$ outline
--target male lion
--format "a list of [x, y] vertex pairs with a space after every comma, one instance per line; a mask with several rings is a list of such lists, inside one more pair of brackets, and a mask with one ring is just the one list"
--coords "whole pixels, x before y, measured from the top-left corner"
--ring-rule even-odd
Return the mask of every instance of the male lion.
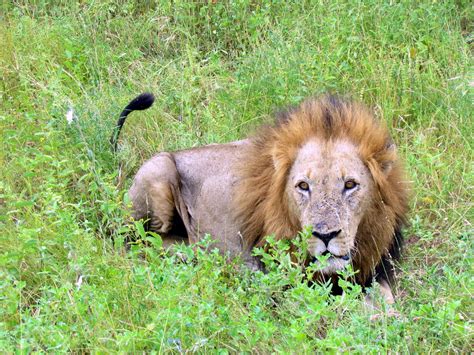
[[[356, 282], [368, 287], [374, 279], [379, 282], [387, 302], [392, 303], [393, 297], [388, 285], [394, 273], [391, 260], [399, 257], [402, 238], [401, 230], [407, 210], [407, 187], [404, 180], [403, 170], [394, 145], [385, 126], [376, 121], [370, 111], [360, 104], [329, 95], [306, 100], [298, 106], [278, 115], [275, 124], [262, 128], [254, 138], [174, 152], [162, 152], [145, 162], [136, 174], [129, 193], [133, 206], [133, 218], [146, 220], [149, 230], [159, 233], [165, 241], [185, 240], [195, 244], [204, 234], [211, 234], [218, 248], [233, 255], [241, 255], [248, 265], [259, 265], [250, 252], [254, 246], [265, 246], [267, 235], [273, 235], [277, 238], [292, 238], [307, 225], [311, 228], [308, 262], [318, 262], [317, 255], [330, 255], [321, 274], [337, 280], [336, 272], [351, 264], [357, 271]], [[142, 94], [131, 102], [122, 113], [112, 140], [115, 147], [120, 130], [128, 113], [136, 109], [147, 109], [153, 102], [152, 94]]]

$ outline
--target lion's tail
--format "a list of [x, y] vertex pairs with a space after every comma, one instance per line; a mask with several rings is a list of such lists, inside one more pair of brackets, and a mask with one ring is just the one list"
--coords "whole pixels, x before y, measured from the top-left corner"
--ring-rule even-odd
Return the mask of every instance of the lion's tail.
[[135, 98], [131, 101], [129, 103], [124, 109], [121, 113], [113, 132], [110, 141], [113, 151], [116, 152], [117, 150], [118, 139], [122, 128], [129, 113], [136, 110], [143, 110], [147, 109], [152, 106], [155, 99], [154, 95], [150, 93], [142, 93]]

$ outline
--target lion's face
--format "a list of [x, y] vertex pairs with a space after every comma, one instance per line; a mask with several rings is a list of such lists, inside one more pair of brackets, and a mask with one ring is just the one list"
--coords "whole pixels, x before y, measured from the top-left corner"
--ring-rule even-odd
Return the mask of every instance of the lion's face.
[[312, 236], [309, 241], [309, 252], [313, 257], [329, 254], [328, 265], [322, 272], [326, 274], [331, 274], [343, 268], [351, 262], [351, 252], [355, 246], [355, 239], [358, 227], [370, 203], [370, 198], [374, 184], [369, 171], [360, 158], [356, 147], [350, 142], [341, 140], [325, 142], [314, 139], [309, 141], [301, 147], [289, 174], [286, 189], [291, 208], [302, 226], [309, 226], [312, 231]]

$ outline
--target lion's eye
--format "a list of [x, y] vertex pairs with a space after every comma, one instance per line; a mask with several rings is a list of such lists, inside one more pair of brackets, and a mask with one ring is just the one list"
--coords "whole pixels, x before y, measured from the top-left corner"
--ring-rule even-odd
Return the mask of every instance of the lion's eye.
[[346, 190], [350, 190], [355, 188], [357, 185], [357, 183], [353, 180], [348, 180], [347, 182], [346, 180], [344, 187]]
[[298, 182], [297, 187], [300, 189], [304, 191], [309, 191], [309, 187], [308, 183], [307, 183], [303, 181], [299, 183]]

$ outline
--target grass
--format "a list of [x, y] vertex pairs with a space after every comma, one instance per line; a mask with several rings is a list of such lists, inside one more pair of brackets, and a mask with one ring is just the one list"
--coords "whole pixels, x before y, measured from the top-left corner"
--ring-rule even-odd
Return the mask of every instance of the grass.
[[[247, 0], [206, 2], [124, 1], [69, 2], [59, 1], [11, 1], [0, 5], [0, 164], [0, 304], [0, 347], [3, 351], [94, 352], [125, 351], [242, 352], [470, 352], [473, 344], [473, 175], [472, 64], [472, 5], [469, 1], [418, 2], [342, 1], [260, 2]], [[310, 287], [301, 281], [302, 273], [287, 263], [281, 250], [266, 258], [282, 262], [267, 274], [249, 273], [236, 261], [229, 263], [217, 253], [201, 253], [183, 247], [181, 252], [196, 259], [196, 263], [183, 263], [159, 249], [159, 240], [144, 235], [138, 227], [127, 225], [126, 191], [135, 170], [155, 152], [238, 139], [250, 133], [277, 108], [300, 102], [304, 97], [326, 91], [348, 93], [374, 107], [377, 115], [388, 123], [414, 183], [409, 226], [406, 232], [407, 245], [395, 290], [399, 317], [382, 316], [373, 322], [362, 304], [360, 289], [348, 282], [344, 296], [331, 297], [325, 284]], [[108, 140], [120, 109], [133, 97], [144, 90], [154, 92], [158, 98], [153, 108], [130, 117], [123, 131], [119, 156], [111, 154]], [[123, 237], [131, 232], [149, 239], [151, 244], [138, 243], [126, 252]], [[124, 184], [117, 186], [118, 162], [123, 162]], [[69, 125], [64, 115], [72, 107], [76, 120]]]

